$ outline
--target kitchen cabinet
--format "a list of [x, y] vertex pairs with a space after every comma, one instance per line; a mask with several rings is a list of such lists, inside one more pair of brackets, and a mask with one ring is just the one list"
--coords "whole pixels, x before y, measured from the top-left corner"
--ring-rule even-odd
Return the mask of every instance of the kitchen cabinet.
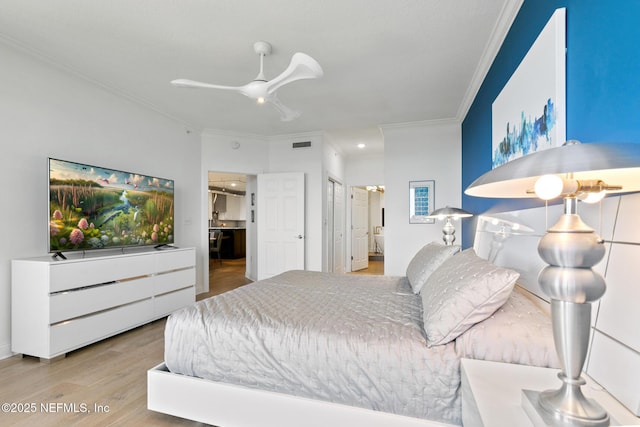
[[228, 220], [246, 220], [246, 213], [245, 196], [226, 196], [226, 210], [224, 218]]
[[218, 229], [222, 231], [223, 239], [221, 249], [221, 258], [226, 259], [231, 259], [244, 258], [246, 255], [246, 228], [215, 227], [212, 229]]

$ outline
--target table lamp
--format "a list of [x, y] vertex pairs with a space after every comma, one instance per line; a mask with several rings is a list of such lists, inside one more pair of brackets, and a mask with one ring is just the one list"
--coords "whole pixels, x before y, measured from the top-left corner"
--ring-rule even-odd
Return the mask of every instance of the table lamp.
[[[479, 216], [476, 228], [476, 235], [479, 233], [487, 233], [492, 235], [490, 251], [486, 258], [491, 263], [495, 262], [497, 256], [503, 248], [505, 241], [513, 236], [533, 236], [534, 231], [532, 228], [520, 223], [502, 218], [483, 215]], [[478, 249], [475, 250], [478, 254]], [[475, 249], [475, 241], [474, 246]]]
[[507, 198], [539, 197], [546, 200], [564, 197], [564, 212], [556, 224], [549, 228], [538, 244], [538, 253], [548, 265], [539, 274], [538, 279], [541, 289], [550, 297], [553, 335], [561, 369], [558, 375], [562, 383], [559, 389], [539, 392], [528, 390], [522, 391], [535, 410], [535, 415], [550, 425], [595, 426], [608, 426], [610, 421], [608, 414], [598, 403], [584, 396], [580, 388], [585, 382], [581, 377], [589, 345], [591, 317], [591, 303], [597, 301], [605, 292], [605, 279], [591, 268], [605, 256], [604, 241], [582, 221], [577, 212], [578, 200], [589, 202], [600, 200], [607, 193], [640, 192], [640, 144], [610, 143], [594, 143], [582, 144], [577, 141], [567, 141], [563, 146], [544, 150], [513, 160], [482, 175], [465, 190], [466, 195], [482, 197]]
[[462, 209], [446, 206], [446, 207], [435, 210], [425, 218], [434, 218], [441, 221], [446, 220], [442, 230], [443, 234], [443, 240], [446, 245], [452, 245], [455, 240], [455, 227], [453, 224], [452, 220], [457, 220], [460, 218], [472, 217], [474, 215]]

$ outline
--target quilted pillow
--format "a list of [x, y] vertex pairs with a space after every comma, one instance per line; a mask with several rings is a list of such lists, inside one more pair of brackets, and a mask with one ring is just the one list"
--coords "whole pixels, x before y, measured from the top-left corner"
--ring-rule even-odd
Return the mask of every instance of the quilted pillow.
[[559, 368], [559, 364], [555, 349], [550, 316], [537, 307], [526, 295], [526, 291], [516, 286], [506, 303], [485, 320], [474, 325], [456, 339], [456, 351], [460, 357], [544, 367]]
[[406, 275], [414, 293], [418, 294], [431, 274], [448, 258], [459, 251], [461, 247], [451, 245], [447, 246], [436, 242], [431, 242], [419, 250], [410, 262], [407, 268]]
[[509, 269], [495, 266], [488, 261], [477, 256], [474, 250], [471, 248], [447, 259], [427, 280], [420, 293], [423, 304], [423, 317], [428, 347], [445, 344], [453, 340], [473, 325], [487, 318], [506, 302], [520, 273]]

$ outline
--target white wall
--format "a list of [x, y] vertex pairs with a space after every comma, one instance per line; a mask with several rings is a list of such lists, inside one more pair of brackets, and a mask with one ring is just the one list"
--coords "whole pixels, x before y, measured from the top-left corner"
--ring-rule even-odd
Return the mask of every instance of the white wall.
[[409, 224], [409, 181], [435, 180], [435, 209], [448, 205], [458, 207], [461, 203], [461, 125], [454, 121], [438, 121], [401, 125], [383, 126], [385, 142], [384, 159], [385, 205], [385, 275], [404, 275], [409, 261], [422, 246], [434, 240], [441, 241], [442, 223], [428, 224]]
[[385, 162], [384, 153], [365, 155], [354, 157], [348, 157], [345, 169], [345, 177], [349, 186], [384, 185], [385, 173], [384, 166]]
[[322, 145], [323, 151], [323, 167], [327, 176], [334, 178], [335, 181], [343, 182], [345, 178], [345, 156], [324, 136]]
[[[47, 255], [48, 229], [47, 156], [168, 178], [175, 179], [175, 215], [176, 245], [181, 246], [197, 246], [199, 239], [198, 225], [201, 220], [200, 195], [203, 191], [199, 178], [200, 151], [199, 130], [188, 131], [184, 125], [11, 47], [0, 42], [0, 115], [1, 119], [0, 138], [3, 146], [0, 164], [3, 186], [3, 202], [0, 217], [3, 233], [3, 242], [0, 246], [0, 358], [10, 355], [10, 259]], [[202, 287], [202, 264], [197, 265], [198, 289]]]

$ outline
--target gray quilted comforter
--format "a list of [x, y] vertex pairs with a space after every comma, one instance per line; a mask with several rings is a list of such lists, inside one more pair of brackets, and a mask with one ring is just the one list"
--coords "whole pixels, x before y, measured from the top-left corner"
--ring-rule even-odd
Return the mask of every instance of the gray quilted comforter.
[[199, 302], [170, 316], [165, 329], [165, 362], [170, 371], [211, 380], [334, 402], [409, 416], [457, 424], [461, 423], [459, 387], [460, 383], [459, 357], [456, 353], [455, 342], [427, 349], [422, 320], [420, 296], [413, 294], [405, 277], [341, 275], [303, 271], [290, 271]]

